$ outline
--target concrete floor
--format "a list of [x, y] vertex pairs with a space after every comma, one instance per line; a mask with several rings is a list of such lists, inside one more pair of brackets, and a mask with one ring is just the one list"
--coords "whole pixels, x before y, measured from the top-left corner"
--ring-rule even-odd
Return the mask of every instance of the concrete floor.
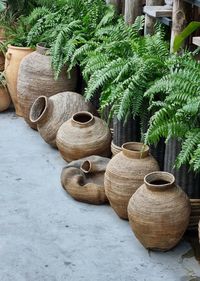
[[109, 206], [95, 206], [79, 203], [70, 198], [61, 187], [60, 182], [61, 169], [65, 164], [57, 151], [45, 144], [38, 134], [27, 126], [21, 118], [16, 118], [13, 112], [0, 114], [0, 197], [0, 281], [109, 281], [178, 281], [200, 280], [200, 266], [193, 257], [184, 258], [190, 250], [190, 245], [182, 241], [174, 250], [166, 253], [147, 252], [135, 238], [127, 222], [119, 219]]

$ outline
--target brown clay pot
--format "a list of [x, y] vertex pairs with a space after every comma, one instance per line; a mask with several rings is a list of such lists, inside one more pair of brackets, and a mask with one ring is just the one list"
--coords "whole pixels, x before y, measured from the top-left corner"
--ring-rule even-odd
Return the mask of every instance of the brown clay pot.
[[122, 151], [122, 148], [119, 146], [115, 145], [113, 141], [111, 143], [111, 151], [113, 156], [114, 156]]
[[3, 52], [0, 52], [0, 70], [1, 72], [4, 71], [5, 61], [5, 57]]
[[0, 86], [0, 112], [7, 110], [11, 102], [10, 96], [6, 87]]
[[22, 110], [23, 116], [25, 120], [33, 129], [37, 129], [37, 126], [30, 121], [29, 116], [31, 107], [35, 100], [41, 95], [49, 97], [58, 93], [66, 91], [74, 91], [76, 87], [77, 81], [76, 70], [72, 71], [70, 80], [68, 77], [66, 68], [63, 69], [58, 79], [56, 81], [54, 78], [54, 73], [51, 64], [51, 56], [48, 55], [48, 49], [39, 45], [38, 44], [36, 51], [31, 54], [25, 58], [22, 62], [20, 66], [18, 81], [18, 92], [20, 105]]
[[32, 106], [30, 112], [30, 119], [32, 123], [37, 125], [37, 128], [42, 138], [49, 144], [56, 147], [56, 136], [57, 132], [61, 125], [72, 117], [72, 115], [79, 111], [85, 110], [97, 115], [97, 111], [90, 102], [85, 102], [84, 98], [79, 94], [72, 92], [64, 92], [55, 95], [49, 98], [42, 96], [36, 99], [36, 100]]
[[153, 171], [159, 170], [159, 167], [155, 159], [150, 155], [148, 146], [145, 146], [141, 143], [132, 142], [126, 143], [122, 146], [122, 152], [119, 153], [112, 158], [107, 167], [105, 175], [105, 188], [106, 194], [112, 207], [121, 219], [128, 219], [127, 207], [129, 200], [136, 190], [140, 187], [143, 182], [144, 176]]
[[106, 203], [108, 201], [105, 194], [104, 183], [104, 175], [106, 167], [110, 159], [98, 156], [92, 156], [71, 162], [68, 166], [63, 169], [61, 176], [61, 182], [63, 187], [74, 199], [78, 201], [97, 205]]
[[128, 207], [128, 212], [130, 224], [135, 235], [145, 248], [156, 250], [166, 251], [174, 247], [179, 242], [188, 226], [190, 215], [190, 203], [189, 199], [185, 193], [180, 187], [175, 184], [175, 179], [172, 174], [165, 172], [155, 172], [147, 175], [144, 179], [144, 183], [135, 193], [130, 199]]
[[17, 83], [19, 68], [22, 59], [33, 51], [31, 48], [19, 47], [12, 46], [10, 45], [6, 54], [5, 67], [5, 78], [6, 76], [7, 85], [12, 101], [14, 105], [15, 109], [17, 115], [22, 116], [22, 112], [19, 103], [17, 92]]
[[97, 155], [101, 156], [106, 157], [110, 156], [110, 152], [111, 134], [109, 129], [107, 125], [104, 121], [88, 112], [79, 112], [74, 114], [72, 118], [63, 124], [58, 131], [56, 140], [58, 148], [63, 158], [68, 162], [89, 156], [93, 155]]
[[0, 27], [0, 41], [5, 41], [6, 40], [5, 33], [5, 29], [2, 27]]

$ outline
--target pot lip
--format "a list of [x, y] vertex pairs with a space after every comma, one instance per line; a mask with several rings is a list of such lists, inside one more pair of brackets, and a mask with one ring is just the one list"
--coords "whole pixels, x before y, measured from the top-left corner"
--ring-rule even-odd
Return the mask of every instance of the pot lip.
[[80, 169], [85, 173], [88, 174], [91, 170], [92, 164], [90, 160], [85, 160], [82, 164]]
[[41, 54], [44, 55], [48, 56], [50, 55], [46, 53], [51, 49], [44, 46], [45, 44], [45, 42], [41, 42], [37, 44], [36, 47], [36, 51]]
[[[30, 121], [34, 124], [37, 124], [39, 120], [41, 120], [46, 113], [48, 106], [48, 98], [46, 96], [42, 95], [43, 96], [40, 96], [36, 99], [31, 107], [30, 113], [29, 116]], [[45, 104], [44, 108], [38, 118], [34, 119], [33, 119], [32, 115], [33, 117], [33, 113], [35, 109], [35, 107], [37, 107], [38, 100], [39, 102], [40, 100], [44, 100], [44, 104]]]
[[8, 47], [8, 48], [12, 49], [21, 50], [34, 50], [34, 48], [28, 47], [20, 47], [9, 44]]
[[122, 153], [128, 157], [131, 158], [137, 159], [146, 158], [149, 154], [149, 146], [139, 142], [127, 142], [123, 144], [121, 148], [122, 148]]
[[[80, 111], [78, 112], [74, 114], [73, 114], [72, 118], [71, 118], [74, 124], [82, 125], [83, 126], [92, 124], [94, 121], [94, 115], [91, 113], [87, 111]], [[82, 122], [75, 120], [75, 117], [78, 117], [80, 115], [85, 115], [91, 118], [87, 121], [85, 122]]]
[[[154, 190], [160, 191], [165, 190], [170, 188], [174, 185], [175, 181], [175, 178], [173, 174], [167, 172], [161, 171], [156, 171], [148, 174], [144, 177], [144, 182], [147, 187], [148, 188]], [[158, 180], [162, 181], [162, 180], [167, 182], [164, 184], [154, 184], [150, 182], [155, 181], [160, 181]]]

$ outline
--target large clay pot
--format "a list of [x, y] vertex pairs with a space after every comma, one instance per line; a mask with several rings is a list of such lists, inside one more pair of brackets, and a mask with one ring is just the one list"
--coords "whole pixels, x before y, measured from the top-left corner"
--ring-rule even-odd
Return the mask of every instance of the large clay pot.
[[86, 158], [85, 158], [71, 162], [68, 166], [63, 169], [61, 176], [61, 182], [63, 187], [74, 199], [78, 201], [97, 205], [106, 203], [108, 201], [105, 194], [104, 183], [104, 175], [106, 167], [110, 159], [98, 156], [91, 156]]
[[188, 225], [190, 216], [190, 203], [189, 199], [185, 193], [180, 187], [175, 184], [175, 179], [172, 174], [165, 172], [155, 172], [147, 175], [144, 179], [144, 183], [135, 193], [130, 200], [128, 208], [129, 221], [135, 235], [145, 248], [164, 251], [171, 249], [180, 241]]
[[32, 123], [37, 125], [37, 128], [42, 138], [49, 144], [56, 147], [56, 135], [58, 130], [63, 123], [69, 119], [78, 111], [88, 111], [96, 115], [97, 115], [97, 111], [90, 102], [85, 102], [83, 96], [73, 92], [64, 92], [55, 95], [49, 98], [42, 96], [36, 99], [34, 103], [31, 108], [30, 115], [30, 119]]
[[7, 85], [12, 101], [14, 105], [15, 109], [17, 115], [22, 116], [22, 112], [20, 107], [18, 98], [17, 93], [17, 83], [19, 68], [21, 62], [23, 58], [32, 52], [34, 51], [30, 48], [21, 47], [17, 47], [9, 45], [8, 50], [6, 54], [5, 67], [5, 75], [7, 83]]
[[25, 58], [22, 62], [20, 66], [18, 81], [18, 92], [20, 105], [26, 122], [34, 129], [37, 128], [36, 124], [31, 123], [29, 116], [31, 107], [34, 101], [41, 95], [49, 97], [58, 93], [66, 91], [74, 91], [76, 88], [77, 80], [76, 72], [74, 69], [71, 74], [71, 78], [68, 78], [66, 68], [63, 69], [58, 79], [56, 81], [54, 78], [54, 73], [51, 64], [51, 56], [48, 55], [48, 49], [38, 45], [36, 51], [31, 54]]
[[56, 140], [58, 148], [63, 158], [68, 162], [89, 156], [93, 155], [97, 155], [106, 157], [110, 156], [110, 152], [111, 134], [109, 129], [107, 125], [104, 121], [88, 112], [79, 112], [74, 114], [72, 118], [63, 124], [58, 131]]
[[159, 167], [155, 159], [150, 155], [148, 146], [145, 146], [141, 143], [132, 142], [126, 143], [122, 146], [122, 151], [114, 156], [109, 163], [106, 170], [105, 177], [105, 188], [106, 194], [112, 207], [121, 219], [128, 219], [127, 207], [129, 200], [135, 191], [140, 187], [143, 182], [144, 176], [151, 172], [159, 170]]
[[2, 86], [0, 86], [0, 112], [7, 110], [11, 102], [10, 96], [6, 87]]

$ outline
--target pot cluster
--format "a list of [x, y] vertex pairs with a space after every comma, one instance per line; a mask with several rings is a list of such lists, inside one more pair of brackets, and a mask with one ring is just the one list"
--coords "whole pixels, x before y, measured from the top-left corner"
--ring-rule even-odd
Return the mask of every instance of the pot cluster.
[[150, 154], [149, 147], [139, 143], [125, 143], [122, 148], [112, 147], [114, 155], [111, 160], [111, 134], [107, 123], [98, 117], [98, 113], [90, 102], [86, 102], [82, 96], [75, 92], [77, 84], [77, 70], [73, 70], [70, 78], [66, 78], [66, 68], [61, 73], [59, 77], [55, 82], [50, 59], [45, 48], [38, 46], [37, 51], [27, 50], [22, 50], [17, 54], [18, 49], [10, 47], [6, 57], [6, 73], [10, 94], [17, 114], [23, 116], [28, 125], [33, 129], [37, 129], [43, 139], [50, 145], [58, 148], [62, 157], [68, 164], [63, 170], [61, 176], [61, 182], [64, 189], [76, 200], [93, 204], [102, 204], [108, 202], [120, 218], [128, 219], [135, 235], [145, 248], [164, 251], [171, 249], [180, 241], [188, 225], [190, 216], [190, 203], [188, 197], [180, 187], [175, 184], [174, 175], [164, 172], [159, 172], [158, 162]]

